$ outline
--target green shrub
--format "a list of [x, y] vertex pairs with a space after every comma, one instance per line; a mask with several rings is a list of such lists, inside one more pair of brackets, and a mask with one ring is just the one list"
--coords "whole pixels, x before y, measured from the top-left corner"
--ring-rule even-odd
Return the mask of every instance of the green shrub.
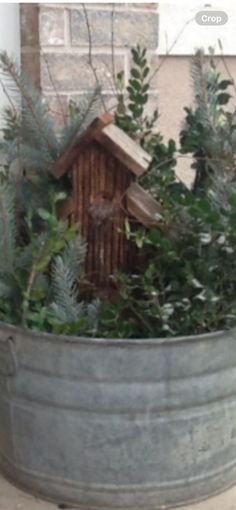
[[97, 335], [113, 338], [155, 337], [195, 334], [234, 326], [236, 322], [236, 170], [235, 165], [236, 143], [236, 113], [232, 106], [228, 109], [230, 80], [222, 80], [212, 56], [207, 60], [201, 52], [196, 53], [192, 70], [194, 81], [195, 105], [186, 109], [185, 123], [180, 134], [181, 154], [193, 154], [196, 176], [192, 191], [176, 181], [175, 168], [177, 154], [175, 141], [170, 140], [166, 145], [157, 129], [158, 113], [156, 109], [150, 117], [145, 113], [150, 91], [150, 70], [147, 63], [145, 48], [132, 49], [133, 65], [127, 91], [124, 86], [122, 72], [118, 76], [119, 101], [115, 119], [117, 124], [142, 145], [152, 156], [151, 165], [141, 184], [157, 198], [161, 205], [161, 212], [156, 219], [156, 227], [150, 230], [131, 228], [126, 222], [126, 234], [142, 253], [131, 273], [113, 275], [116, 283], [116, 292], [111, 302], [100, 303], [96, 298], [91, 302], [82, 300], [78, 292], [78, 279], [83, 278], [83, 263], [87, 245], [79, 235], [78, 226], [71, 227], [57, 218], [56, 209], [57, 202], [65, 197], [67, 182], [54, 183], [49, 168], [79, 130], [84, 130], [96, 102], [96, 94], [85, 102], [81, 110], [74, 104], [70, 105], [70, 124], [59, 141], [54, 132], [41, 98], [30, 89], [6, 55], [0, 55], [1, 70], [18, 86], [22, 99], [22, 109], [16, 115], [11, 109], [6, 112], [7, 122], [1, 147], [5, 156], [8, 170], [0, 185], [0, 320], [58, 334], [85, 335]]
[[[133, 232], [129, 230], [128, 234], [145, 255], [145, 263], [132, 274], [119, 274], [116, 279], [119, 297], [112, 306], [104, 306], [101, 326], [103, 334], [109, 337], [123, 336], [138, 337], [151, 337], [200, 333], [230, 327], [236, 324], [236, 189], [235, 185], [236, 125], [236, 112], [227, 108], [230, 97], [228, 89], [232, 83], [230, 80], [222, 80], [212, 55], [209, 60], [199, 51], [194, 58], [192, 69], [195, 97], [195, 107], [185, 109], [186, 113], [185, 125], [180, 135], [181, 152], [193, 154], [196, 176], [192, 191], [177, 184], [173, 169], [175, 145], [168, 153], [171, 142], [161, 152], [159, 136], [148, 132], [145, 119], [141, 133], [141, 143], [153, 156], [152, 164], [145, 180], [146, 187], [154, 193], [162, 205], [162, 213], [158, 216], [156, 228], [150, 231], [143, 229]], [[130, 127], [136, 122], [136, 112], [140, 111], [127, 105], [118, 116], [118, 122], [122, 119], [124, 128], [129, 132]], [[133, 54], [136, 67], [142, 66], [138, 57], [143, 54], [138, 48]], [[127, 91], [131, 95], [134, 71]], [[135, 80], [142, 80], [141, 72], [135, 74]], [[132, 92], [132, 99], [138, 103], [138, 96]]]

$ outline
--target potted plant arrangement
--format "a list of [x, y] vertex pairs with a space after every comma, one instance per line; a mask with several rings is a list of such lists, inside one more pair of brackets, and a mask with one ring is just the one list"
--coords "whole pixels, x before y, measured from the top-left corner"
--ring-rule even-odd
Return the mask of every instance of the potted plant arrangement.
[[124, 90], [122, 72], [118, 76], [119, 102], [115, 118], [116, 124], [137, 141], [152, 157], [149, 170], [141, 180], [142, 185], [158, 199], [161, 207], [153, 229], [133, 228], [126, 222], [126, 235], [141, 253], [130, 272], [113, 275], [115, 295], [112, 299], [97, 299], [96, 293], [80, 295], [86, 244], [79, 233], [79, 227], [58, 219], [58, 205], [71, 186], [66, 178], [58, 181], [52, 178], [50, 169], [72, 139], [85, 129], [98, 106], [99, 90], [78, 109], [73, 105], [69, 125], [58, 140], [53, 129], [43, 102], [21, 76], [13, 62], [3, 53], [0, 58], [2, 71], [20, 92], [20, 109], [13, 103], [6, 112], [7, 120], [1, 149], [5, 156], [6, 172], [1, 178], [0, 197], [0, 470], [9, 479], [33, 493], [65, 505], [94, 509], [101, 508], [158, 509], [178, 506], [208, 497], [236, 483], [236, 402], [235, 393], [236, 371], [236, 212], [235, 162], [236, 140], [236, 113], [228, 108], [230, 80], [222, 80], [212, 57], [206, 61], [201, 51], [196, 54], [193, 64], [195, 107], [186, 109], [186, 119], [180, 138], [182, 157], [192, 156], [196, 175], [192, 190], [175, 181], [176, 147], [172, 140], [166, 144], [154, 128], [158, 115], [156, 110], [150, 118], [143, 111], [148, 100], [149, 76], [145, 49], [133, 49], [133, 66], [128, 88]]

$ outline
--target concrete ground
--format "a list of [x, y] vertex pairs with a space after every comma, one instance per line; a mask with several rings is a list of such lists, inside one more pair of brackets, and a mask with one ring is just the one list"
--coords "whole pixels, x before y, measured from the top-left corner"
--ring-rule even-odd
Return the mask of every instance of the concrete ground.
[[[17, 489], [0, 477], [0, 510], [56, 510], [58, 507], [54, 505], [35, 498]], [[182, 507], [182, 510], [236, 510], [236, 486], [234, 488], [218, 496], [201, 503]], [[181, 508], [177, 509], [181, 510]]]

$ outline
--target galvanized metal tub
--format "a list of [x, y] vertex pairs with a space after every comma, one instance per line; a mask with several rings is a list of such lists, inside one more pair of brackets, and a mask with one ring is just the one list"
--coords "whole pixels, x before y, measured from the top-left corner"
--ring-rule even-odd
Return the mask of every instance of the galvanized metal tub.
[[31, 332], [0, 323], [0, 471], [13, 482], [31, 492], [58, 503], [66, 503], [85, 509], [158, 509], [176, 506], [204, 498], [221, 491], [236, 483], [236, 332], [232, 331], [206, 335], [172, 339], [114, 340], [62, 337]]

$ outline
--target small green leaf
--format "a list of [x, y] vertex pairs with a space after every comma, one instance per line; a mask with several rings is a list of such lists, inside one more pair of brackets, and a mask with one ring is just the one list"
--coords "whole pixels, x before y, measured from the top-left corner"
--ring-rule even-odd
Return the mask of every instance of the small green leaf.
[[217, 104], [222, 105], [223, 105], [227, 104], [232, 96], [230, 94], [226, 93], [221, 93], [219, 94], [218, 95], [216, 99], [217, 103]]
[[142, 59], [140, 62], [140, 67], [143, 69], [146, 65], [147, 64], [147, 60], [146, 59]]
[[140, 79], [141, 77], [140, 73], [136, 68], [132, 68], [130, 72], [132, 74], [130, 75], [137, 79]]
[[40, 218], [44, 220], [45, 221], [46, 221], [50, 220], [52, 215], [47, 210], [40, 208], [37, 211], [37, 212]]
[[149, 90], [150, 86], [148, 83], [146, 84], [142, 87], [142, 92], [145, 93]]
[[129, 108], [132, 112], [134, 117], [137, 118], [141, 116], [143, 112], [143, 107], [141, 107], [135, 104], [131, 103], [129, 104]]
[[227, 89], [229, 86], [233, 85], [233, 81], [231, 80], [221, 80], [223, 81], [219, 82], [218, 87], [218, 89], [223, 90]]
[[58, 203], [56, 202], [64, 200], [67, 198], [67, 194], [64, 192], [59, 192], [55, 194], [53, 198], [54, 203]]
[[122, 80], [124, 77], [124, 72], [122, 69], [121, 71], [117, 73], [117, 78], [118, 80]]
[[138, 80], [134, 79], [130, 80], [129, 81], [130, 86], [134, 89], [134, 90], [139, 92], [142, 88], [140, 82]]
[[139, 99], [140, 103], [141, 104], [143, 105], [147, 103], [148, 101], [148, 96], [147, 94], [145, 95], [140, 96], [142, 95], [140, 95]]
[[120, 90], [118, 91], [122, 91], [125, 85], [124, 72], [123, 70], [118, 73], [117, 74], [116, 84], [118, 89]]
[[143, 70], [143, 78], [146, 78], [148, 75], [150, 71], [150, 69], [151, 68], [147, 67]]
[[138, 51], [136, 49], [132, 48], [131, 51], [134, 63], [137, 65], [139, 65], [140, 59]]

